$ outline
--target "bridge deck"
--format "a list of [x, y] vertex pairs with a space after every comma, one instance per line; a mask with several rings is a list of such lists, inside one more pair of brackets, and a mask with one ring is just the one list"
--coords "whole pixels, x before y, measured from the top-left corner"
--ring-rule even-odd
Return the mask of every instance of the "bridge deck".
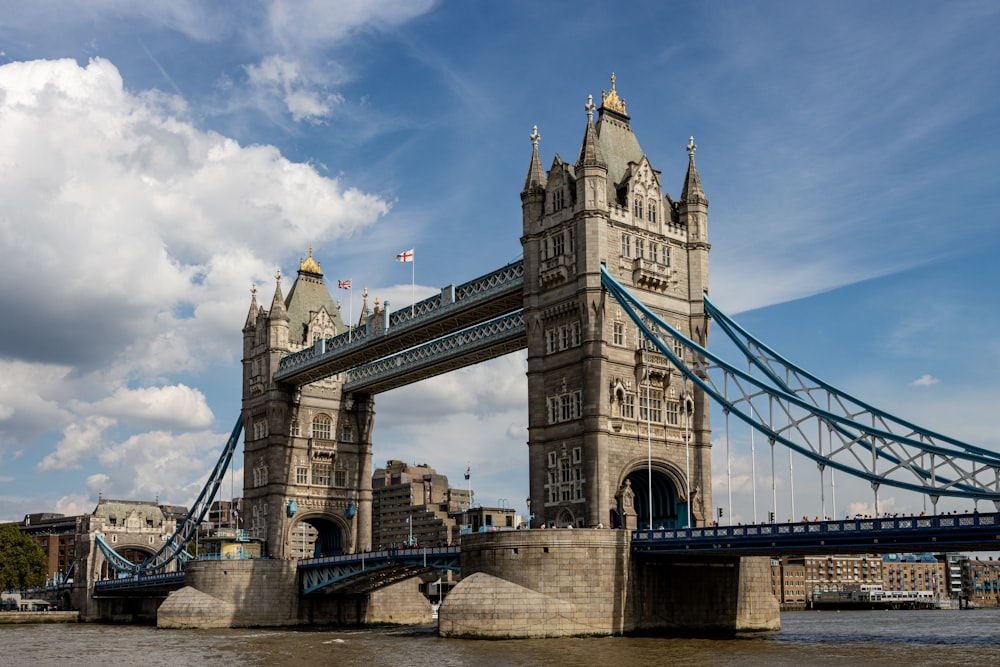
[[372, 318], [368, 324], [351, 330], [333, 338], [320, 340], [310, 347], [282, 358], [274, 377], [276, 381], [302, 385], [373, 362], [521, 309], [523, 304], [523, 261], [519, 260], [459, 286], [447, 286], [440, 294], [384, 315], [381, 321]]
[[960, 550], [1000, 550], [1000, 513], [881, 518], [860, 518], [820, 522], [748, 525], [668, 530], [646, 530], [633, 532], [632, 550], [637, 554], [702, 554], [761, 555], [770, 556], [824, 553], [879, 553]]

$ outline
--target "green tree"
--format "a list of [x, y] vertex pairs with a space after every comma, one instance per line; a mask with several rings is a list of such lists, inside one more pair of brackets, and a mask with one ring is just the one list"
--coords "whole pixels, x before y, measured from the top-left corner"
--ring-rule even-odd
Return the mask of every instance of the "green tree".
[[22, 533], [14, 523], [0, 525], [0, 590], [27, 588], [44, 585], [47, 565], [46, 555], [35, 539]]

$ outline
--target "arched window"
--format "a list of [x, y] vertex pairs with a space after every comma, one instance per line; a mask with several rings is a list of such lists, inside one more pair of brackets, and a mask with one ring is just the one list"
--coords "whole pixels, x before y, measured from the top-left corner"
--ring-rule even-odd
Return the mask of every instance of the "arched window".
[[647, 209], [649, 222], [656, 223], [656, 204], [654, 200], [650, 200], [648, 203], [648, 207]]
[[312, 427], [312, 437], [319, 439], [330, 439], [331, 435], [332, 421], [328, 415], [324, 414], [319, 414], [314, 417]]
[[641, 197], [634, 197], [634, 218], [641, 220], [643, 216], [643, 201]]

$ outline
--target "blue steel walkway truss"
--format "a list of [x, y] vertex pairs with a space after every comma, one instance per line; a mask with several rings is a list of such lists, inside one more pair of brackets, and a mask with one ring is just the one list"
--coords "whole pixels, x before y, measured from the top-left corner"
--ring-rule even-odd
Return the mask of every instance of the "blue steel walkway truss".
[[304, 595], [321, 591], [325, 593], [358, 593], [372, 591], [433, 570], [444, 570], [459, 571], [460, 547], [455, 547], [395, 549], [348, 555], [299, 560], [297, 567], [300, 574], [300, 590]]

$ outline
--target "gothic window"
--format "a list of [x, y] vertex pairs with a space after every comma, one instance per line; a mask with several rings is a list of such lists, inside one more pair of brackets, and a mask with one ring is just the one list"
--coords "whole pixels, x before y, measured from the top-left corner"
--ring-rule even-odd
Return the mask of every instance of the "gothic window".
[[561, 187], [556, 189], [552, 192], [553, 196], [553, 212], [555, 212], [563, 209], [565, 205], [564, 192]]
[[564, 238], [562, 232], [553, 236], [553, 256], [559, 256], [564, 254]]
[[549, 241], [548, 236], [542, 240], [542, 259], [546, 260], [550, 258], [549, 245]]
[[572, 323], [571, 327], [572, 343], [574, 347], [581, 345], [581, 326], [579, 321]]
[[549, 419], [549, 423], [558, 423], [580, 418], [582, 415], [582, 393], [579, 389], [575, 391], [563, 393], [558, 395], [548, 397]]
[[634, 395], [628, 394], [621, 403], [621, 417], [624, 418], [630, 419], [634, 418]]
[[648, 203], [648, 210], [647, 208], [649, 222], [656, 223], [657, 216], [656, 205], [655, 200], [651, 199]]
[[331, 479], [331, 466], [327, 463], [314, 463], [312, 467], [312, 484], [320, 486], [329, 486]]
[[641, 421], [647, 421], [658, 422], [662, 421], [662, 393], [658, 390], [646, 390], [641, 393], [639, 399], [639, 417]]
[[634, 198], [634, 217], [640, 221], [643, 217], [643, 202], [642, 198], [638, 196]]
[[296, 468], [296, 484], [308, 484], [308, 468], [301, 466]]
[[345, 466], [340, 462], [334, 472], [334, 485], [338, 487], [347, 487], [347, 471]]
[[663, 252], [663, 264], [666, 266], [670, 266], [670, 248], [664, 245]]
[[568, 231], [568, 250], [571, 254], [575, 252], [575, 230], [571, 228]]
[[649, 245], [649, 258], [651, 262], [656, 263], [658, 262], [658, 247], [656, 243], [651, 242]]
[[557, 454], [553, 451], [548, 453], [548, 467], [553, 468], [556, 466]]
[[573, 456], [573, 464], [577, 464], [581, 463], [582, 459], [582, 449], [579, 447], [575, 447], [572, 452]]
[[680, 405], [673, 395], [665, 401], [666, 423], [673, 426], [679, 425], [680, 421], [679, 417], [680, 413]]
[[561, 474], [561, 482], [566, 483], [572, 481], [571, 473], [570, 462], [568, 458], [563, 458], [561, 462], [560, 470]]
[[560, 349], [568, 349], [570, 346], [570, 332], [569, 327], [563, 325], [560, 329]]
[[622, 234], [621, 239], [621, 255], [625, 257], [631, 257], [631, 237], [626, 234]]
[[642, 259], [644, 256], [644, 239], [640, 238], [637, 238], [635, 244], [635, 254], [636, 258]]
[[312, 428], [312, 437], [319, 439], [330, 439], [331, 435], [332, 420], [327, 414], [319, 414], [314, 417]]
[[620, 322], [615, 322], [613, 325], [613, 344], [619, 346], [623, 346], [625, 342], [625, 334], [624, 323]]

